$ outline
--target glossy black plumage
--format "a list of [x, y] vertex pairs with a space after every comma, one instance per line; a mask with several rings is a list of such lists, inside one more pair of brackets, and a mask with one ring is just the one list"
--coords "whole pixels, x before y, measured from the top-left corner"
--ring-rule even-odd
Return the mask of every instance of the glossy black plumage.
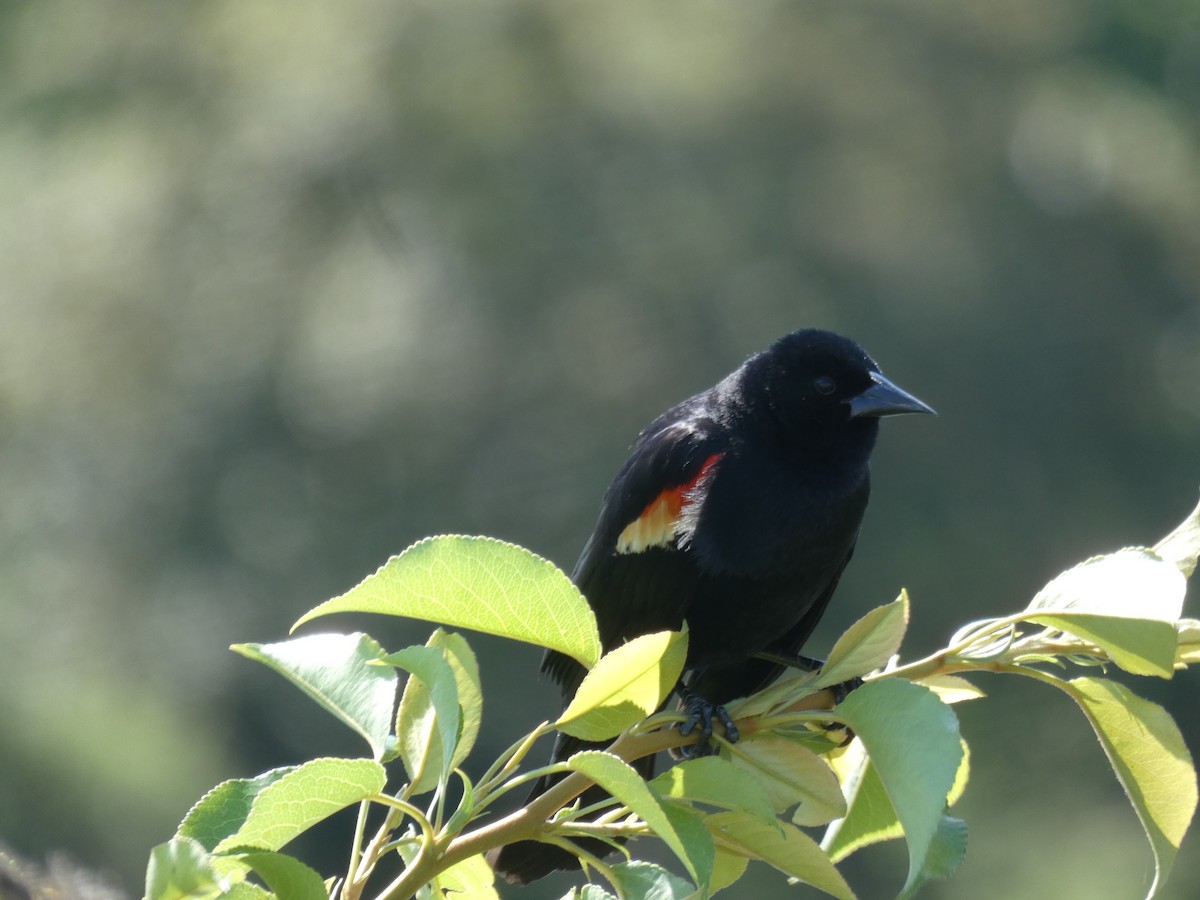
[[[599, 518], [572, 575], [593, 608], [605, 650], [643, 633], [690, 626], [686, 686], [718, 705], [759, 689], [778, 675], [782, 667], [754, 655], [797, 656], [825, 610], [855, 546], [870, 490], [869, 461], [882, 415], [933, 411], [883, 378], [873, 360], [854, 342], [824, 330], [802, 330], [784, 337], [711, 388], [666, 411], [642, 431], [604, 497]], [[526, 841], [502, 849], [492, 861], [510, 879], [526, 883], [556, 868], [574, 867], [574, 857], [553, 846]], [[549, 652], [542, 666], [570, 699], [584, 673], [578, 662]], [[560, 735], [553, 757], [560, 760], [583, 748], [583, 743]], [[641, 771], [648, 776], [654, 761], [644, 759]]]

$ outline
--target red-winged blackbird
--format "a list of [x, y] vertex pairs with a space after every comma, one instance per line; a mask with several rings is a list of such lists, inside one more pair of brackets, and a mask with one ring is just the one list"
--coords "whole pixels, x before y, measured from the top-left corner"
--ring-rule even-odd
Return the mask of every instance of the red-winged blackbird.
[[[755, 692], [779, 675], [784, 660], [804, 661], [798, 654], [824, 612], [853, 550], [869, 495], [869, 461], [881, 416], [934, 411], [883, 377], [874, 361], [854, 341], [823, 330], [800, 330], [782, 338], [713, 387], [666, 411], [639, 434], [629, 457], [606, 492], [597, 523], [572, 576], [594, 611], [605, 651], [636, 636], [688, 624], [689, 650], [681, 697], [710, 733], [713, 706]], [[576, 857], [551, 844], [524, 841], [500, 848], [491, 861], [507, 879], [524, 884], [557, 869], [579, 868]], [[568, 657], [550, 651], [541, 668], [561, 685], [564, 699], [570, 700], [584, 675], [583, 667]], [[559, 761], [591, 745], [560, 734], [552, 755]], [[646, 778], [654, 770], [652, 756], [635, 764]], [[535, 797], [557, 779], [542, 780], [534, 788]], [[587, 849], [603, 854], [605, 847], [592, 840]]]

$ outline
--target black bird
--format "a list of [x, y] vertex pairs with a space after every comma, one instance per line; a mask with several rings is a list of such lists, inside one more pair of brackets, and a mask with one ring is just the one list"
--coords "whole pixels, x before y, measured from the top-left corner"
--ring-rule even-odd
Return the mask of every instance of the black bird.
[[[629, 456], [605, 494], [597, 523], [572, 576], [594, 611], [605, 651], [639, 635], [689, 625], [688, 657], [679, 692], [693, 716], [711, 733], [711, 714], [724, 715], [718, 705], [761, 689], [781, 673], [784, 659], [804, 664], [800, 651], [820, 619], [853, 552], [869, 493], [869, 460], [882, 416], [934, 411], [886, 379], [870, 356], [850, 338], [809, 328], [784, 336], [711, 388], [667, 410], [640, 433]], [[552, 844], [523, 841], [502, 848], [491, 857], [496, 870], [512, 881], [526, 883], [557, 869], [579, 868], [575, 857]], [[570, 701], [584, 674], [582, 666], [563, 654], [548, 652], [542, 666]], [[553, 758], [560, 761], [592, 745], [559, 734]], [[654, 770], [652, 756], [635, 764], [646, 778]], [[534, 787], [534, 796], [545, 791], [555, 779], [544, 779]], [[604, 846], [592, 840], [587, 849], [603, 854]]]

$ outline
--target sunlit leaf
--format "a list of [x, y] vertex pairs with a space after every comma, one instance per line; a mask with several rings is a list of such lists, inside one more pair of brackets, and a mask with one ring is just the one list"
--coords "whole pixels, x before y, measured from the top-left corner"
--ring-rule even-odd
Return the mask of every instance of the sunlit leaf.
[[1109, 554], [1089, 559], [1056, 577], [1035, 596], [1027, 610], [1031, 614], [1068, 612], [1156, 620], [1174, 622], [1181, 614], [1187, 580], [1175, 564], [1166, 562], [1154, 552], [1143, 548], [1128, 548]]
[[774, 821], [774, 810], [763, 786], [757, 778], [723, 758], [716, 756], [709, 756], [685, 761], [674, 766], [654, 779], [651, 784], [660, 796], [702, 803], [723, 808], [738, 809], [759, 817], [768, 822]]
[[1080, 678], [1067, 683], [1064, 689], [1080, 705], [1096, 733], [1149, 838], [1155, 860], [1155, 879], [1147, 896], [1152, 898], [1166, 880], [1181, 842], [1194, 814], [1197, 803], [1197, 780], [1191, 757], [1175, 722], [1164, 709], [1135, 695], [1122, 685], [1105, 679]]
[[986, 696], [984, 692], [971, 682], [961, 676], [940, 674], [918, 679], [917, 683], [934, 691], [944, 703], [951, 704], [982, 698]]
[[593, 612], [566, 574], [546, 560], [523, 548], [490, 538], [451, 535], [426, 539], [408, 548], [348, 592], [323, 603], [300, 618], [294, 627], [315, 618], [337, 612], [368, 612], [427, 620], [444, 625], [476, 630], [557, 650], [590, 668], [600, 656], [601, 648]]
[[734, 719], [762, 715], [789, 707], [805, 696], [826, 688], [843, 683], [885, 665], [898, 650], [907, 625], [909, 606], [907, 594], [903, 590], [895, 602], [873, 609], [859, 620], [839, 638], [821, 669], [815, 673], [796, 668], [788, 669], [768, 687], [749, 697], [737, 699], [725, 705]]
[[428, 642], [428, 646], [440, 648], [445, 654], [446, 659], [454, 673], [461, 716], [460, 731], [457, 746], [451, 761], [451, 767], [458, 767], [464, 762], [475, 744], [482, 723], [483, 700], [480, 674], [477, 660], [467, 641], [462, 635], [437, 629]]
[[348, 634], [315, 634], [273, 644], [239, 644], [232, 647], [236, 652], [267, 665], [284, 676], [320, 705], [367, 740], [376, 759], [382, 759], [387, 745], [396, 701], [397, 676], [392, 669], [371, 664], [383, 655], [383, 650], [373, 639], [363, 633]]
[[383, 767], [373, 760], [361, 759], [334, 759], [326, 758], [309, 761], [291, 771], [258, 793], [244, 822], [236, 832], [220, 842], [215, 851], [247, 849], [277, 850], [313, 825], [345, 807], [379, 793], [387, 780]]
[[1178, 638], [1174, 623], [1167, 621], [1102, 615], [1080, 612], [1065, 611], [1061, 613], [1028, 615], [1027, 621], [1069, 633], [1098, 646], [1121, 668], [1133, 674], [1169, 678], [1173, 675]]
[[606, 891], [598, 885], [592, 884], [587, 884], [577, 888], [574, 888], [565, 895], [561, 900], [619, 900], [616, 896]]
[[443, 827], [443, 833], [452, 835], [457, 834], [467, 825], [475, 811], [475, 804], [474, 785], [461, 769], [457, 769], [455, 773], [459, 778], [462, 784], [462, 794], [457, 807]]
[[234, 834], [242, 827], [258, 794], [264, 789], [295, 770], [295, 765], [272, 770], [250, 779], [234, 779], [223, 782], [212, 789], [201, 798], [186, 815], [177, 832], [178, 836], [194, 839], [209, 851], [214, 850], [221, 841]]
[[220, 880], [214, 871], [206, 849], [197, 841], [190, 838], [177, 836], [170, 841], [153, 847], [147, 871], [145, 889], [145, 900], [204, 900], [217, 897], [221, 892]]
[[779, 812], [796, 807], [793, 819], [797, 824], [810, 825], [823, 824], [845, 814], [845, 802], [836, 776], [825, 761], [807, 748], [780, 736], [742, 740], [730, 748], [730, 760], [734, 767], [754, 777], [764, 788], [774, 810]]
[[745, 813], [732, 811], [713, 814], [704, 820], [719, 847], [753, 858], [762, 860], [793, 878], [817, 888], [832, 896], [846, 900], [853, 900], [854, 895], [841, 874], [815, 841], [797, 827], [783, 822], [769, 824]]
[[885, 789], [861, 741], [855, 741], [837, 761], [836, 765], [841, 776], [848, 807], [845, 817], [830, 824], [821, 844], [833, 861], [839, 862], [859, 849], [878, 842], [903, 837], [903, 829]]
[[909, 601], [906, 591], [902, 591], [896, 601], [872, 610], [857, 621], [836, 641], [813, 686], [820, 688], [839, 684], [882, 667], [899, 650], [907, 627], [909, 615]]
[[220, 900], [277, 900], [277, 895], [249, 882], [239, 882], [233, 884], [220, 895]]
[[735, 719], [762, 715], [789, 707], [802, 698], [817, 691], [815, 684], [821, 673], [806, 671], [796, 668], [791, 668], [782, 673], [771, 685], [748, 697], [736, 699], [724, 704], [728, 713]]
[[697, 884], [704, 884], [711, 875], [714, 851], [712, 842], [705, 830], [694, 818], [684, 814], [678, 807], [665, 807], [654, 791], [631, 766], [613, 755], [599, 751], [585, 751], [572, 756], [568, 762], [569, 767], [591, 779], [644, 820], [649, 827], [678, 857]]
[[958, 769], [955, 775], [955, 779], [947, 798], [947, 806], [954, 806], [965, 792], [970, 776], [971, 751], [965, 739], [960, 739], [962, 754]]
[[838, 715], [851, 727], [870, 755], [871, 762], [904, 830], [909, 852], [909, 873], [903, 889], [909, 890], [919, 879], [959, 768], [963, 753], [957, 720], [951, 708], [940, 701], [932, 691], [901, 679], [888, 678], [870, 682], [849, 695], [837, 708]]
[[1161, 558], [1177, 566], [1184, 575], [1190, 578], [1195, 570], [1200, 552], [1200, 505], [1199, 503], [1186, 520], [1154, 546], [1153, 550]]
[[412, 646], [385, 657], [384, 662], [412, 673], [406, 685], [397, 714], [397, 732], [398, 750], [411, 779], [413, 793], [419, 793], [432, 789], [450, 772], [457, 745], [461, 719], [456, 676], [442, 649], [425, 646]]
[[465, 859], [439, 874], [433, 883], [434, 887], [444, 892], [452, 898], [459, 894], [465, 900], [498, 900], [499, 896], [494, 886], [494, 872], [482, 854]]
[[556, 724], [559, 729], [582, 740], [597, 741], [612, 738], [658, 709], [677, 684], [686, 659], [687, 647], [686, 633], [666, 631], [639, 636], [605, 654], [585, 676], [573, 699]]
[[273, 852], [260, 852], [240, 855], [240, 860], [250, 866], [276, 897], [291, 900], [329, 900], [323, 880], [317, 872], [293, 857]]
[[1177, 644], [1175, 662], [1177, 666], [1185, 666], [1189, 664], [1200, 662], [1200, 620], [1192, 619], [1183, 619], [1176, 623], [1177, 635]]
[[710, 896], [735, 884], [742, 876], [748, 868], [749, 860], [745, 855], [717, 846], [714, 862], [712, 877], [710, 883]]

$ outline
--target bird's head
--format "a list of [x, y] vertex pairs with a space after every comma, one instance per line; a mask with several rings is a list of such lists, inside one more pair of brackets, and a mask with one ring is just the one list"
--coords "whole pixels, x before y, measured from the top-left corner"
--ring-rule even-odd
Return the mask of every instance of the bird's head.
[[933, 409], [883, 376], [874, 360], [856, 342], [826, 330], [806, 329], [791, 333], [745, 363], [742, 389], [747, 400], [777, 423], [790, 442], [807, 447], [843, 445], [847, 440], [864, 442], [869, 451], [881, 417], [909, 413], [934, 413]]

